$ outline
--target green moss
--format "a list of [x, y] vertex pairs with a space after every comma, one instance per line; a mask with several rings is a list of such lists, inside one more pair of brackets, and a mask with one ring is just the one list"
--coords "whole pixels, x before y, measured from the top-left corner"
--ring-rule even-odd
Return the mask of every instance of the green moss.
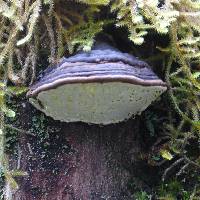
[[139, 191], [141, 192], [136, 192], [136, 194], [134, 194], [134, 199], [137, 200], [150, 200], [150, 196], [144, 191]]

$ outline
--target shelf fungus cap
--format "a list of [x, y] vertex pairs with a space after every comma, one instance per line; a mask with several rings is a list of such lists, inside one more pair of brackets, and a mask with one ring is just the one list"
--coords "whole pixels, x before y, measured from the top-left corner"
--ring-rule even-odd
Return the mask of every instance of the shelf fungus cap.
[[107, 124], [120, 122], [125, 120], [140, 113], [144, 110], [159, 96], [167, 89], [166, 84], [156, 76], [147, 63], [141, 61], [129, 54], [123, 53], [112, 47], [104, 43], [96, 45], [90, 52], [80, 52], [76, 55], [64, 59], [57, 65], [47, 69], [31, 87], [27, 95], [31, 103], [37, 108], [42, 111], [47, 115], [53, 117], [54, 119], [66, 122], [75, 122], [80, 121], [88, 123], [101, 124]]

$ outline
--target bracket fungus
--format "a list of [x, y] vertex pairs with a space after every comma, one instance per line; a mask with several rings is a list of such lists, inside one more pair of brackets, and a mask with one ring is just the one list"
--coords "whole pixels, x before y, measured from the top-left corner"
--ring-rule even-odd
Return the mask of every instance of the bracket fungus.
[[68, 58], [64, 58], [58, 65], [47, 69], [36, 82], [31, 86], [27, 95], [31, 103], [37, 108], [42, 111], [47, 115], [53, 117], [54, 119], [66, 122], [75, 122], [80, 121], [88, 123], [101, 124], [107, 124], [120, 122], [130, 118], [130, 117], [140, 113], [144, 110], [159, 96], [167, 89], [166, 84], [156, 76], [147, 63], [141, 61], [129, 54], [123, 53], [116, 49], [105, 43], [99, 43], [89, 52], [80, 52], [77, 54]]

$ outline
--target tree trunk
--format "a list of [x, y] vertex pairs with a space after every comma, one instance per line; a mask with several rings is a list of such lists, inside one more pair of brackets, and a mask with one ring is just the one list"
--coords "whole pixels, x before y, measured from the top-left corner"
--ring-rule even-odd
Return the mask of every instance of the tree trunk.
[[[137, 158], [140, 148], [137, 143], [138, 129], [138, 120], [132, 120], [114, 125], [101, 126], [95, 125], [90, 125], [82, 123], [60, 123], [48, 118], [49, 124], [58, 124], [60, 131], [53, 131], [46, 137], [45, 135], [33, 136], [27, 134], [20, 136], [18, 147], [19, 154], [17, 158], [12, 157], [10, 161], [12, 168], [17, 168], [28, 173], [28, 176], [18, 177], [17, 180], [19, 188], [13, 196], [13, 200], [98, 200], [102, 199], [117, 200], [131, 200], [128, 184], [131, 178], [131, 174], [128, 168], [133, 165]], [[22, 124], [24, 129], [30, 128], [32, 121], [31, 111], [33, 108], [27, 103], [20, 116], [22, 120]], [[36, 116], [41, 113], [37, 112]], [[42, 141], [41, 137], [45, 138]]]

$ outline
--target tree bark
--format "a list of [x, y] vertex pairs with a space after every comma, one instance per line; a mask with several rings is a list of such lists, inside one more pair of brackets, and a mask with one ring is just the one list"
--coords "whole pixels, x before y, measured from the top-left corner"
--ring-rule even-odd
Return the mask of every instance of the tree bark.
[[[20, 188], [13, 195], [13, 200], [98, 200], [102, 199], [117, 200], [130, 200], [131, 198], [128, 188], [128, 184], [131, 178], [131, 174], [128, 169], [136, 163], [140, 147], [137, 138], [139, 132], [138, 129], [139, 125], [137, 119], [117, 124], [104, 126], [92, 125], [81, 123], [60, 123], [48, 118], [49, 124], [55, 123], [61, 130], [53, 132], [41, 142], [41, 136], [21, 135], [19, 139], [18, 148], [20, 156], [15, 157], [11, 155], [10, 164], [13, 169], [17, 168], [28, 173], [28, 176], [16, 178]], [[22, 120], [22, 124], [24, 129], [30, 128], [32, 116], [31, 113], [34, 108], [27, 103], [20, 116]]]

